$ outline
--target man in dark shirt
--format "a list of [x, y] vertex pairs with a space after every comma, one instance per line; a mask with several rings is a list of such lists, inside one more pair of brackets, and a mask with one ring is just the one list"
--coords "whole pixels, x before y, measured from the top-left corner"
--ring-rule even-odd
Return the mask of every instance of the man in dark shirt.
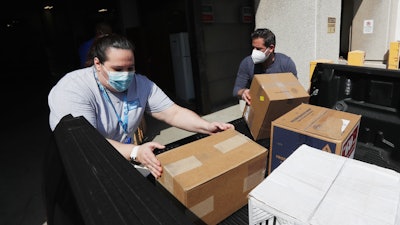
[[237, 96], [240, 100], [244, 100], [247, 104], [251, 104], [251, 98], [249, 94], [249, 90], [254, 74], [282, 73], [289, 72], [293, 73], [293, 75], [297, 77], [297, 70], [294, 61], [288, 56], [282, 53], [275, 53], [276, 39], [274, 33], [268, 29], [264, 28], [261, 28], [254, 31], [251, 35], [253, 49], [252, 54], [244, 58], [240, 63], [233, 91], [233, 97]]
[[100, 22], [96, 24], [95, 31], [95, 36], [81, 44], [79, 47], [80, 66], [83, 68], [87, 66], [88, 66], [86, 61], [88, 60], [88, 55], [91, 47], [95, 39], [104, 35], [113, 33], [112, 32], [112, 28], [111, 25], [105, 22]]

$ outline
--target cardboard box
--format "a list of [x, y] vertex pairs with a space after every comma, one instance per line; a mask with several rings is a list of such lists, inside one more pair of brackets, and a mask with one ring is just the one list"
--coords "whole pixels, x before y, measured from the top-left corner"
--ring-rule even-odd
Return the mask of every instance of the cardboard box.
[[391, 42], [390, 45], [388, 60], [387, 67], [389, 69], [399, 69], [399, 65], [400, 47], [400, 41], [395, 41], [397, 42]]
[[309, 99], [309, 95], [307, 92], [295, 76], [291, 73], [277, 73], [273, 74], [258, 74], [254, 76], [250, 87], [251, 105], [246, 105], [244, 111], [243, 116], [255, 141], [256, 140], [270, 138], [271, 126], [271, 122], [302, 103], [308, 103]]
[[302, 145], [261, 183], [249, 193], [249, 225], [272, 224], [275, 218], [281, 224], [343, 225], [370, 224], [398, 225], [400, 221], [400, 174], [392, 170], [356, 160], [324, 152], [306, 145]]
[[364, 65], [365, 57], [365, 51], [359, 50], [356, 50], [348, 52], [348, 65], [362, 66]]
[[305, 144], [318, 149], [346, 157], [353, 158], [356, 146], [359, 130], [361, 115], [354, 114], [318, 106], [307, 104], [302, 104], [272, 122], [272, 132], [270, 146], [268, 175], [275, 169], [301, 145]]
[[203, 221], [193, 221], [196, 223], [216, 224], [229, 216], [247, 204], [247, 196], [249, 192], [265, 178], [267, 159], [267, 149], [253, 141], [246, 136], [233, 129], [217, 133], [190, 143], [170, 150], [156, 156], [163, 165], [163, 172], [162, 177], [157, 180], [157, 184], [160, 184], [174, 196], [193, 213], [199, 217]]
[[327, 59], [316, 59], [318, 60], [314, 60], [310, 62], [310, 73], [309, 77], [311, 81], [311, 79], [313, 74], [317, 63], [333, 63], [333, 60]]

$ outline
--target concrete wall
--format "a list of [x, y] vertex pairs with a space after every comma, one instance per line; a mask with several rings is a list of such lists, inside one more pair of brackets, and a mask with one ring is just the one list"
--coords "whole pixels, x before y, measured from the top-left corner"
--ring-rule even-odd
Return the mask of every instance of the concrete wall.
[[[383, 61], [384, 56], [386, 53], [389, 41], [388, 39], [389, 23], [390, 8], [389, 8], [391, 1], [360, 0], [354, 0], [354, 16], [352, 25], [351, 40], [351, 45], [350, 50], [362, 50], [366, 52], [365, 59], [371, 61]], [[371, 26], [366, 25], [367, 22], [371, 22]]]
[[[366, 64], [371, 63], [384, 63], [387, 58], [387, 52], [392, 41], [399, 40], [399, 19], [398, 15], [399, 1], [397, 0], [378, 1], [374, 0], [354, 0], [353, 14], [354, 16], [352, 23], [351, 36], [351, 43], [350, 50], [362, 50], [366, 52], [365, 61], [366, 59]], [[367, 21], [370, 21], [372, 25], [369, 28], [366, 24]]]
[[[297, 67], [299, 81], [307, 90], [309, 86], [309, 75], [310, 61], [318, 59], [330, 59], [337, 62], [339, 54], [340, 30], [341, 0], [296, 0], [298, 1], [286, 0], [277, 1], [271, 0], [262, 0], [260, 1], [255, 1], [256, 11], [256, 28], [260, 28], [265, 27], [270, 29], [276, 34], [276, 52], [281, 52], [290, 56], [294, 61]], [[328, 17], [334, 18], [336, 22], [333, 27], [334, 31], [332, 33], [328, 32]]]
[[396, 41], [400, 41], [400, 16], [398, 15], [400, 11], [400, 1], [396, 0], [397, 1], [393, 1], [392, 6], [391, 16], [391, 20], [392, 22], [390, 26], [396, 28], [392, 30], [390, 34], [394, 39]]

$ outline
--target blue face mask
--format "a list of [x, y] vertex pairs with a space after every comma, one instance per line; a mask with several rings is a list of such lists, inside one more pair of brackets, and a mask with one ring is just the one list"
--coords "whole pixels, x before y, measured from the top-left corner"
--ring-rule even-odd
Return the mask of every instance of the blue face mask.
[[128, 89], [135, 74], [135, 72], [133, 71], [125, 71], [121, 72], [117, 71], [108, 71], [106, 70], [107, 73], [109, 78], [108, 81], [109, 85], [117, 91], [120, 92], [122, 92]]

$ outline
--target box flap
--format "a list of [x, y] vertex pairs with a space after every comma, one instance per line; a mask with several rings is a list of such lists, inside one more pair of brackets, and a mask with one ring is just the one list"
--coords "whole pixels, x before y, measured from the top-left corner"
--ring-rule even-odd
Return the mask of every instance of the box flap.
[[330, 109], [323, 107], [303, 103], [274, 121], [273, 122], [274, 125], [278, 125], [286, 128], [290, 128], [295, 131], [301, 133], [307, 132], [317, 137], [333, 139], [334, 140], [341, 140], [349, 135], [349, 134], [353, 129], [361, 120], [361, 115]]
[[400, 174], [392, 170], [352, 159], [325, 152], [302, 144], [298, 149], [277, 168], [261, 183], [249, 193], [249, 197], [262, 203], [258, 207], [284, 220], [298, 224], [326, 225], [349, 224], [382, 224], [393, 225], [398, 224], [399, 219], [400, 187]]
[[255, 79], [257, 84], [252, 84], [253, 86], [258, 84], [261, 87], [257, 88], [253, 88], [254, 92], [251, 92], [252, 100], [252, 104], [254, 103], [267, 101], [267, 98], [269, 101], [290, 99], [302, 97], [308, 97], [310, 96], [295, 76], [291, 73], [274, 73], [272, 74], [258, 74], [254, 75], [253, 81]]
[[[250, 192], [249, 196], [259, 201], [263, 202], [265, 211], [272, 212], [279, 217], [286, 219], [290, 217], [304, 224], [312, 216], [341, 169], [347, 158], [343, 157], [330, 157], [329, 153], [321, 151], [303, 144], [289, 157], [266, 178], [266, 179]], [[314, 152], [321, 152], [326, 154], [314, 154]]]
[[343, 166], [335, 181], [330, 188], [323, 201], [319, 206], [311, 220], [311, 224], [381, 224], [394, 225], [399, 208], [400, 196], [400, 174], [392, 170], [390, 170], [374, 165], [355, 160], [349, 159]]

